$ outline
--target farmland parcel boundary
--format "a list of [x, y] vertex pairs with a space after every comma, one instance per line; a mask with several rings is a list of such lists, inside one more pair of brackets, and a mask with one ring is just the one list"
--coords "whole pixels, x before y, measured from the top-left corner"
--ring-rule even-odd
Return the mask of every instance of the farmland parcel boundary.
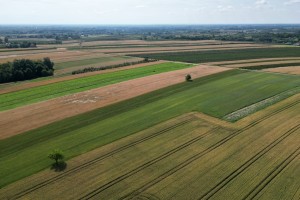
[[141, 57], [147, 57], [162, 60], [169, 60], [185, 62], [196, 63], [202, 63], [222, 61], [227, 61], [242, 60], [251, 59], [270, 58], [293, 57], [298, 57], [300, 53], [300, 48], [287, 48], [281, 47], [283, 48], [261, 48], [247, 49], [229, 50], [225, 50], [219, 51], [221, 50], [201, 51], [182, 52], [166, 53], [158, 53], [132, 54], [132, 56]]
[[163, 64], [150, 65], [146, 67], [143, 67], [126, 70], [118, 71], [102, 74], [79, 78], [73, 80], [69, 80], [36, 87], [10, 93], [0, 95], [0, 111], [2, 111], [38, 102], [43, 101], [54, 98], [88, 90], [108, 85], [138, 78], [145, 77], [151, 75], [193, 67], [196, 66], [192, 64], [172, 63], [161, 63]]
[[25, 83], [21, 82], [15, 85], [11, 85], [5, 86], [7, 84], [0, 84], [0, 89], [2, 85], [6, 88], [4, 88], [0, 90], [0, 94], [8, 93], [16, 91], [22, 90], [39, 86], [46, 85], [59, 82], [85, 77], [99, 74], [110, 73], [110, 72], [126, 70], [140, 67], [144, 67], [146, 66], [159, 64], [166, 63], [166, 61], [155, 61], [157, 62], [146, 63], [129, 66], [117, 69], [109, 69], [104, 71], [98, 72], [91, 72], [83, 74], [79, 74], [65, 77], [66, 76], [60, 77], [50, 77], [33, 80], [24, 82]]
[[[197, 79], [192, 82], [186, 82], [155, 91], [132, 99], [127, 100], [64, 120], [6, 139], [0, 141], [2, 160], [6, 162], [9, 168], [1, 169], [1, 174], [6, 177], [1, 184], [3, 186], [47, 168], [49, 161], [44, 156], [47, 152], [54, 148], [60, 147], [68, 155], [67, 160], [74, 157], [133, 134], [157, 124], [185, 113], [195, 110], [203, 111], [206, 113], [220, 118], [232, 110], [236, 110], [240, 107], [256, 102], [268, 95], [271, 95], [264, 92], [257, 92], [258, 86], [252, 83], [252, 79], [259, 80], [258, 84], [266, 85], [266, 82], [260, 82], [267, 77], [268, 82], [272, 78], [282, 86], [289, 83], [293, 79], [297, 80], [297, 77], [288, 77], [280, 75], [268, 74], [260, 72], [253, 72], [237, 70], [232, 70]], [[227, 88], [217, 88], [216, 85], [225, 86], [232, 89], [232, 86], [229, 81], [236, 85], [237, 80], [239, 83], [238, 91], [232, 93], [245, 91], [251, 95], [251, 87], [259, 94], [264, 96], [258, 96], [250, 101], [246, 95], [244, 99], [238, 98], [230, 93], [226, 92]], [[26, 162], [19, 166], [13, 160], [18, 159], [17, 155], [32, 158], [30, 168]], [[221, 102], [229, 104], [222, 107], [229, 110], [222, 110], [216, 109], [220, 112], [215, 112], [216, 107]], [[230, 96], [222, 95], [217, 98], [215, 94], [221, 90]], [[278, 85], [268, 83], [275, 89], [274, 93], [278, 92]], [[150, 116], [143, 114], [150, 111], [154, 114]], [[208, 92], [194, 93], [200, 89]], [[33, 151], [37, 154], [34, 156], [27, 154]], [[215, 102], [211, 101], [210, 95], [214, 96]], [[263, 89], [272, 92], [272, 89], [263, 87]], [[210, 100], [211, 105], [206, 101], [202, 101], [206, 98]], [[241, 85], [241, 81], [244, 81], [246, 89]], [[84, 130], [86, 130], [84, 135], [80, 133]], [[286, 86], [291, 88], [294, 84]], [[176, 105], [177, 109], [171, 109]], [[284, 87], [280, 90], [286, 90]], [[116, 123], [121, 126], [115, 126]], [[17, 169], [19, 168], [23, 169], [23, 171]]]
[[[138, 140], [136, 140], [87, 162], [77, 166], [63, 173], [49, 179], [43, 181], [37, 184], [17, 193], [11, 198], [14, 199], [20, 198], [44, 187], [47, 187], [47, 185], [64, 178], [75, 173], [80, 173], [80, 171], [87, 167], [95, 164], [136, 145], [147, 141], [167, 132], [182, 126], [188, 125], [192, 122], [198, 120], [197, 113], [193, 114], [188, 114], [186, 117], [182, 118], [182, 121], [173, 125], [160, 130]], [[300, 103], [298, 98], [298, 103], [294, 102], [290, 103], [284, 103], [284, 106], [279, 107], [275, 105], [267, 110], [273, 109], [262, 117], [255, 119], [251, 123], [240, 129], [235, 131], [232, 129], [227, 130], [234, 132], [229, 135], [224, 137], [220, 140], [194, 156], [176, 166], [157, 178], [147, 183], [147, 187], [143, 186], [124, 197], [125, 198], [137, 196], [144, 191], [175, 173], [179, 170], [204, 156], [228, 142], [234, 137], [274, 116]], [[217, 126], [217, 127], [194, 138], [150, 161], [138, 167], [119, 177], [117, 177], [107, 184], [103, 185], [95, 190], [84, 195], [81, 199], [89, 199], [108, 189], [118, 183], [128, 178], [142, 170], [155, 164], [160, 161], [185, 148], [206, 137], [218, 129], [222, 129], [222, 127]], [[293, 127], [281, 135], [261, 150], [239, 167], [214, 187], [213, 187], [201, 197], [212, 196], [231, 180], [239, 175], [255, 162], [294, 132], [300, 128], [300, 124]], [[260, 112], [264, 114], [264, 111]]]

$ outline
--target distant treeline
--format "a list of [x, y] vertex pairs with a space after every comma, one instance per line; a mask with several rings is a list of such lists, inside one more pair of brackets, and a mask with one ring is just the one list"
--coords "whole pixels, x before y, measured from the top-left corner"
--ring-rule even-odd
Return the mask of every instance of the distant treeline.
[[51, 62], [50, 58], [45, 58], [42, 60], [38, 60], [20, 59], [16, 59], [12, 62], [8, 62], [3, 64], [0, 64], [0, 83], [3, 83], [17, 81], [27, 80], [35, 78], [49, 76], [53, 75], [54, 71], [54, 64], [55, 63]]
[[109, 66], [101, 67], [91, 67], [85, 68], [81, 70], [77, 70], [72, 72], [72, 75], [85, 73], [90, 72], [105, 70], [110, 69], [123, 67], [137, 64], [144, 63], [153, 62], [158, 60], [145, 58], [144, 60], [135, 62], [126, 62], [122, 64], [113, 65]]

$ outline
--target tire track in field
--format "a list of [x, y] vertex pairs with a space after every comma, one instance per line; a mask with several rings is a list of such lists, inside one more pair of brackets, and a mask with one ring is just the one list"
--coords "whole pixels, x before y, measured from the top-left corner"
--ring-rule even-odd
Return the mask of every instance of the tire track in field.
[[199, 200], [202, 199], [208, 199], [212, 197], [213, 196], [230, 182], [239, 175], [247, 169], [254, 163], [272, 149], [278, 144], [289, 136], [296, 131], [300, 129], [300, 124], [298, 124], [279, 137], [270, 144], [264, 148], [259, 152], [252, 157], [226, 177], [222, 180], [216, 185], [207, 192], [200, 197]]
[[278, 165], [257, 185], [243, 198], [243, 200], [250, 199], [254, 199], [265, 187], [281, 173], [288, 165], [300, 155], [300, 146], [291, 154], [283, 161]]
[[195, 143], [214, 132], [219, 129], [221, 129], [222, 128], [218, 126], [214, 128], [201, 135], [194, 138], [185, 143], [180, 145], [169, 151], [149, 161], [130, 171], [120, 176], [105, 184], [78, 199], [89, 199], [95, 196], [103, 191], [124, 180], [141, 171], [148, 167], [149, 167], [166, 158], [174, 154], [191, 145]]
[[165, 133], [172, 130], [189, 123], [199, 118], [192, 116], [187, 119], [157, 132], [141, 139], [133, 142], [129, 144], [123, 146], [110, 152], [99, 157], [89, 161], [71, 169], [70, 170], [63, 173], [54, 177], [40, 183], [34, 186], [29, 188], [14, 195], [11, 199], [17, 199], [22, 197], [41, 188], [46, 186], [71, 174], [81, 170], [87, 167], [97, 163], [115, 154], [119, 153], [128, 149], [136, 145], [156, 137]]
[[[238, 135], [243, 132], [251, 128], [269, 118], [283, 111], [296, 105], [300, 102], [300, 100], [298, 100], [271, 113], [253, 122], [241, 129], [236, 131], [222, 139], [213, 145], [209, 147], [203, 151], [193, 156], [176, 166], [162, 174], [156, 178], [137, 189], [126, 195], [120, 198], [121, 199], [131, 199], [140, 194], [151, 187], [165, 179], [178, 171], [188, 165], [202, 157], [225, 143]], [[96, 195], [94, 195], [86, 199], [89, 199]]]

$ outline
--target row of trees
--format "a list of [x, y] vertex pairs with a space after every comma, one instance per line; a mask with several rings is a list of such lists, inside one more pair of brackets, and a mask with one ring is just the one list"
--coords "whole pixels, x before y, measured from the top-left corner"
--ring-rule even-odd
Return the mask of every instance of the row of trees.
[[42, 60], [37, 60], [21, 59], [19, 60], [17, 59], [12, 62], [8, 62], [3, 64], [0, 64], [0, 83], [3, 83], [17, 81], [27, 80], [35, 78], [49, 76], [53, 75], [54, 71], [54, 64], [55, 63], [51, 62], [50, 58], [45, 58]]

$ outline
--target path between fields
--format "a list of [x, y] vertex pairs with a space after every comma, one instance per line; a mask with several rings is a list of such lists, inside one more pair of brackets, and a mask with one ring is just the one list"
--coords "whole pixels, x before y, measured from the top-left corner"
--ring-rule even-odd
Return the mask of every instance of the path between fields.
[[61, 97], [21, 107], [6, 111], [0, 112], [0, 124], [1, 130], [0, 139], [6, 138], [58, 121], [73, 116], [118, 102], [169, 86], [185, 81], [185, 74], [191, 74], [192, 78], [197, 78], [224, 71], [230, 70], [229, 68], [225, 68], [213, 66], [200, 65], [195, 67], [169, 72], [154, 75], [127, 81], [94, 89], [87, 91]]
[[56, 78], [48, 80], [35, 82], [23, 84], [21, 85], [13, 86], [1, 89], [0, 92], [0, 94], [2, 94], [17, 91], [34, 87], [50, 84], [65, 81], [80, 78], [94, 75], [103, 74], [112, 72], [125, 70], [142, 67], [168, 62], [169, 61], [157, 61], [155, 62], [143, 63], [129, 66], [112, 69], [102, 70], [103, 71], [90, 72], [81, 74], [66, 76], [67, 77]]

